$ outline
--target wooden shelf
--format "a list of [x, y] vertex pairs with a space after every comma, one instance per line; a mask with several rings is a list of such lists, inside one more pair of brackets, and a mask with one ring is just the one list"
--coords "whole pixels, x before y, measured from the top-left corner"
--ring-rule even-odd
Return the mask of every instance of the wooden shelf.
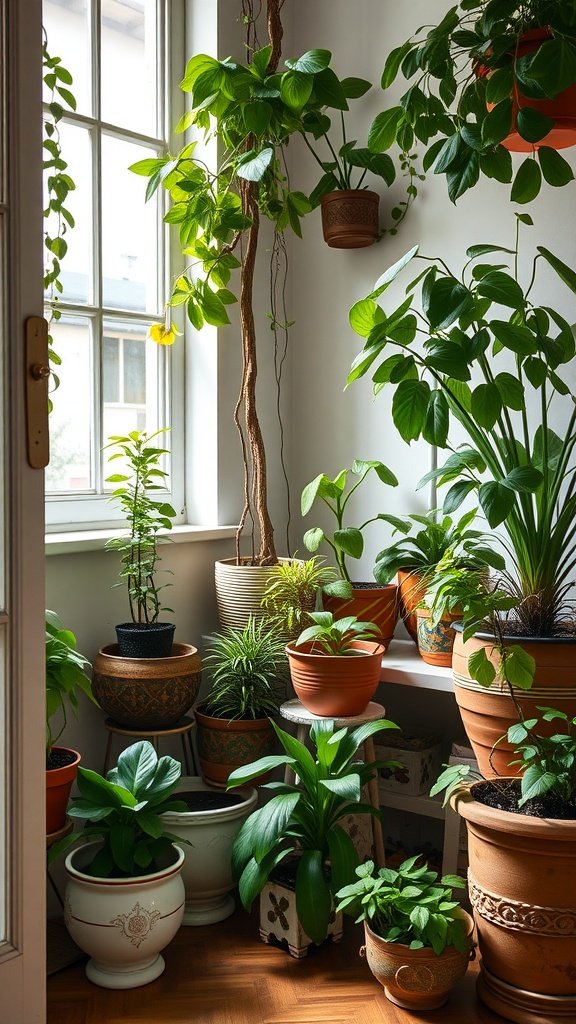
[[426, 794], [412, 795], [388, 789], [379, 784], [379, 797], [380, 805], [429, 817], [444, 820], [446, 811], [442, 804], [442, 797], [431, 797]]
[[416, 645], [411, 640], [393, 640], [382, 660], [381, 682], [454, 693], [451, 669], [429, 665], [419, 656]]

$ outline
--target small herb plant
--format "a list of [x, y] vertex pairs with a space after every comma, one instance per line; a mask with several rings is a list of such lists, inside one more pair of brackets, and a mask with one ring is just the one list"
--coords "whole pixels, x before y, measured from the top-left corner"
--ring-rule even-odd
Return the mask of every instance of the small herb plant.
[[156, 623], [161, 612], [173, 610], [161, 605], [159, 594], [163, 588], [156, 584], [159, 539], [158, 532], [162, 529], [170, 531], [176, 512], [169, 503], [151, 498], [150, 493], [164, 490], [167, 474], [161, 467], [161, 463], [168, 450], [150, 443], [167, 429], [163, 428], [151, 434], [136, 430], [125, 436], [117, 435], [111, 436], [107, 448], [114, 448], [108, 461], [123, 460], [128, 470], [110, 475], [105, 482], [117, 484], [111, 495], [111, 500], [117, 501], [128, 522], [129, 536], [109, 539], [106, 546], [120, 552], [122, 567], [120, 574], [121, 582], [115, 585], [127, 584], [132, 622], [142, 625]]
[[160, 816], [167, 811], [187, 811], [184, 801], [170, 799], [180, 779], [181, 767], [179, 762], [168, 756], [158, 757], [150, 741], [140, 741], [127, 748], [118, 758], [117, 766], [104, 778], [96, 772], [80, 767], [77, 781], [80, 797], [72, 801], [67, 813], [72, 817], [86, 820], [83, 831], [72, 833], [53, 846], [49, 855], [50, 862], [81, 840], [97, 837], [103, 841], [85, 872], [95, 877], [114, 878], [132, 877], [156, 871], [171, 853], [173, 842], [183, 843], [182, 839], [166, 831]]
[[311, 751], [303, 744], [273, 723], [285, 754], [269, 756], [231, 772], [227, 789], [243, 785], [278, 766], [289, 766], [298, 777], [298, 785], [277, 782], [267, 783], [261, 788], [273, 791], [272, 799], [250, 815], [243, 825], [234, 843], [232, 862], [233, 874], [238, 882], [241, 901], [248, 911], [276, 866], [299, 851], [295, 888], [297, 914], [305, 931], [316, 944], [325, 940], [336, 891], [351, 881], [358, 862], [358, 856], [352, 840], [339, 822], [351, 814], [380, 814], [373, 807], [362, 802], [362, 788], [374, 775], [380, 765], [356, 760], [358, 748], [370, 737], [383, 730], [398, 728], [391, 721], [383, 720], [366, 723], [353, 730], [335, 729], [333, 722], [321, 720], [313, 724], [310, 730]]
[[318, 593], [325, 585], [333, 581], [336, 576], [335, 570], [322, 564], [322, 560], [316, 557], [305, 560], [293, 559], [281, 562], [271, 568], [270, 575], [261, 603], [266, 613], [267, 621], [282, 634], [294, 636], [302, 630], [304, 620], [308, 612], [314, 610]]
[[375, 623], [366, 621], [360, 621], [354, 616], [347, 616], [336, 620], [331, 612], [321, 611], [308, 614], [313, 621], [314, 625], [308, 627], [301, 633], [296, 642], [296, 647], [308, 642], [313, 642], [312, 653], [316, 653], [337, 656], [352, 656], [358, 653], [352, 642], [359, 640], [374, 640], [377, 645], [381, 637], [381, 631]]
[[[83, 692], [93, 703], [97, 703], [92, 693], [91, 682], [86, 670], [90, 669], [90, 662], [77, 649], [77, 640], [73, 632], [65, 628], [55, 612], [46, 609], [45, 618], [46, 692], [46, 732], [47, 756], [65, 729], [67, 722], [67, 706], [76, 717], [78, 706], [78, 691]], [[60, 711], [63, 720], [60, 728], [55, 734], [50, 720]]]
[[327, 543], [335, 557], [340, 579], [325, 586], [324, 591], [332, 596], [345, 597], [351, 596], [352, 588], [347, 562], [348, 557], [360, 559], [364, 549], [363, 531], [370, 523], [386, 518], [382, 513], [368, 519], [358, 527], [345, 525], [345, 517], [348, 504], [351, 498], [372, 470], [384, 484], [397, 487], [398, 481], [395, 475], [380, 461], [355, 460], [351, 468], [341, 470], [333, 480], [321, 473], [305, 487], [301, 496], [301, 512], [303, 516], [307, 515], [317, 499], [321, 499], [336, 519], [336, 528], [333, 534], [329, 536], [320, 526], [309, 529], [304, 536], [304, 543], [309, 551], [316, 552], [323, 543]]
[[243, 629], [229, 628], [212, 636], [203, 663], [211, 676], [210, 692], [203, 704], [203, 709], [217, 717], [236, 719], [255, 719], [277, 714], [282, 697], [281, 690], [286, 673], [286, 659], [284, 643], [277, 631], [264, 620], [256, 620], [252, 616]]
[[387, 942], [402, 943], [414, 950], [429, 946], [438, 956], [447, 947], [452, 946], [464, 953], [470, 946], [459, 904], [453, 897], [452, 888], [466, 888], [466, 882], [458, 876], [448, 874], [438, 881], [438, 874], [420, 862], [422, 858], [418, 855], [403, 862], [397, 870], [384, 867], [374, 874], [375, 867], [373, 861], [367, 861], [356, 868], [357, 881], [340, 889], [336, 894], [337, 902], [336, 909], [356, 916], [356, 922], [367, 921], [371, 929]]

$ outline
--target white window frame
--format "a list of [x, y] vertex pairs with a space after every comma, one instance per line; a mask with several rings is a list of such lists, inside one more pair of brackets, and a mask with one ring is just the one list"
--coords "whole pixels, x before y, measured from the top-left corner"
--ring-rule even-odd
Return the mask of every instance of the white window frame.
[[[95, 248], [99, 245], [101, 234], [101, 213], [97, 201], [99, 184], [100, 138], [106, 134], [164, 152], [166, 138], [172, 142], [170, 132], [185, 107], [179, 85], [185, 65], [186, 0], [158, 0], [157, 46], [166, 54], [163, 75], [159, 70], [158, 91], [160, 109], [164, 115], [164, 138], [147, 137], [101, 121], [99, 89], [100, 69], [97, 55], [93, 67], [93, 117], [67, 112], [63, 119], [66, 123], [90, 128], [93, 133], [93, 144], [95, 193], [93, 199]], [[96, 452], [106, 440], [99, 436], [101, 396], [101, 347], [105, 323], [141, 323], [147, 328], [151, 320], [164, 319], [163, 298], [170, 294], [171, 282], [183, 268], [183, 258], [176, 246], [170, 247], [169, 229], [162, 221], [165, 210], [162, 196], [158, 214], [158, 236], [164, 252], [165, 279], [157, 283], [161, 307], [152, 313], [142, 313], [101, 306], [102, 289], [101, 266], [93, 303], [78, 304], [60, 300], [59, 305], [64, 320], [67, 313], [91, 320], [93, 361], [94, 417], [93, 428]], [[171, 449], [169, 464], [169, 492], [166, 497], [178, 512], [176, 523], [186, 522], [184, 487], [185, 444], [184, 431], [185, 346], [181, 338], [169, 351], [159, 350], [158, 389], [166, 411], [166, 425], [171, 428], [165, 445]], [[117, 527], [125, 525], [101, 487], [106, 470], [105, 463], [101, 476], [97, 466], [93, 466], [94, 492], [84, 493], [50, 494], [46, 495], [46, 529], [47, 533]], [[91, 39], [98, 39], [100, 20], [100, 0], [92, 0]], [[135, 178], [135, 187], [142, 187], [142, 179]]]

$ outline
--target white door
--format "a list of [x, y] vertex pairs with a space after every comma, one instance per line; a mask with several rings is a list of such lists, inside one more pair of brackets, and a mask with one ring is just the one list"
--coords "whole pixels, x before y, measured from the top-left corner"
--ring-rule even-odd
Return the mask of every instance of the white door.
[[2, 410], [0, 421], [0, 1024], [42, 1024], [45, 1020], [45, 948], [44, 627], [43, 471], [30, 468], [27, 461], [26, 435], [24, 326], [27, 317], [42, 315], [41, 48], [41, 5], [39, 0], [0, 0], [0, 403]]

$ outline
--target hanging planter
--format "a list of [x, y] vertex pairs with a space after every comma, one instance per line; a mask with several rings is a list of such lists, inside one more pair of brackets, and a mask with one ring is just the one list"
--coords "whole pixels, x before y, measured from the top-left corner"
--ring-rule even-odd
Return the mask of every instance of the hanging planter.
[[327, 193], [321, 197], [321, 208], [323, 235], [326, 242], [330, 247], [341, 248], [360, 248], [370, 246], [378, 239], [379, 229], [379, 195], [369, 190], [357, 189], [355, 190], [339, 190]]

